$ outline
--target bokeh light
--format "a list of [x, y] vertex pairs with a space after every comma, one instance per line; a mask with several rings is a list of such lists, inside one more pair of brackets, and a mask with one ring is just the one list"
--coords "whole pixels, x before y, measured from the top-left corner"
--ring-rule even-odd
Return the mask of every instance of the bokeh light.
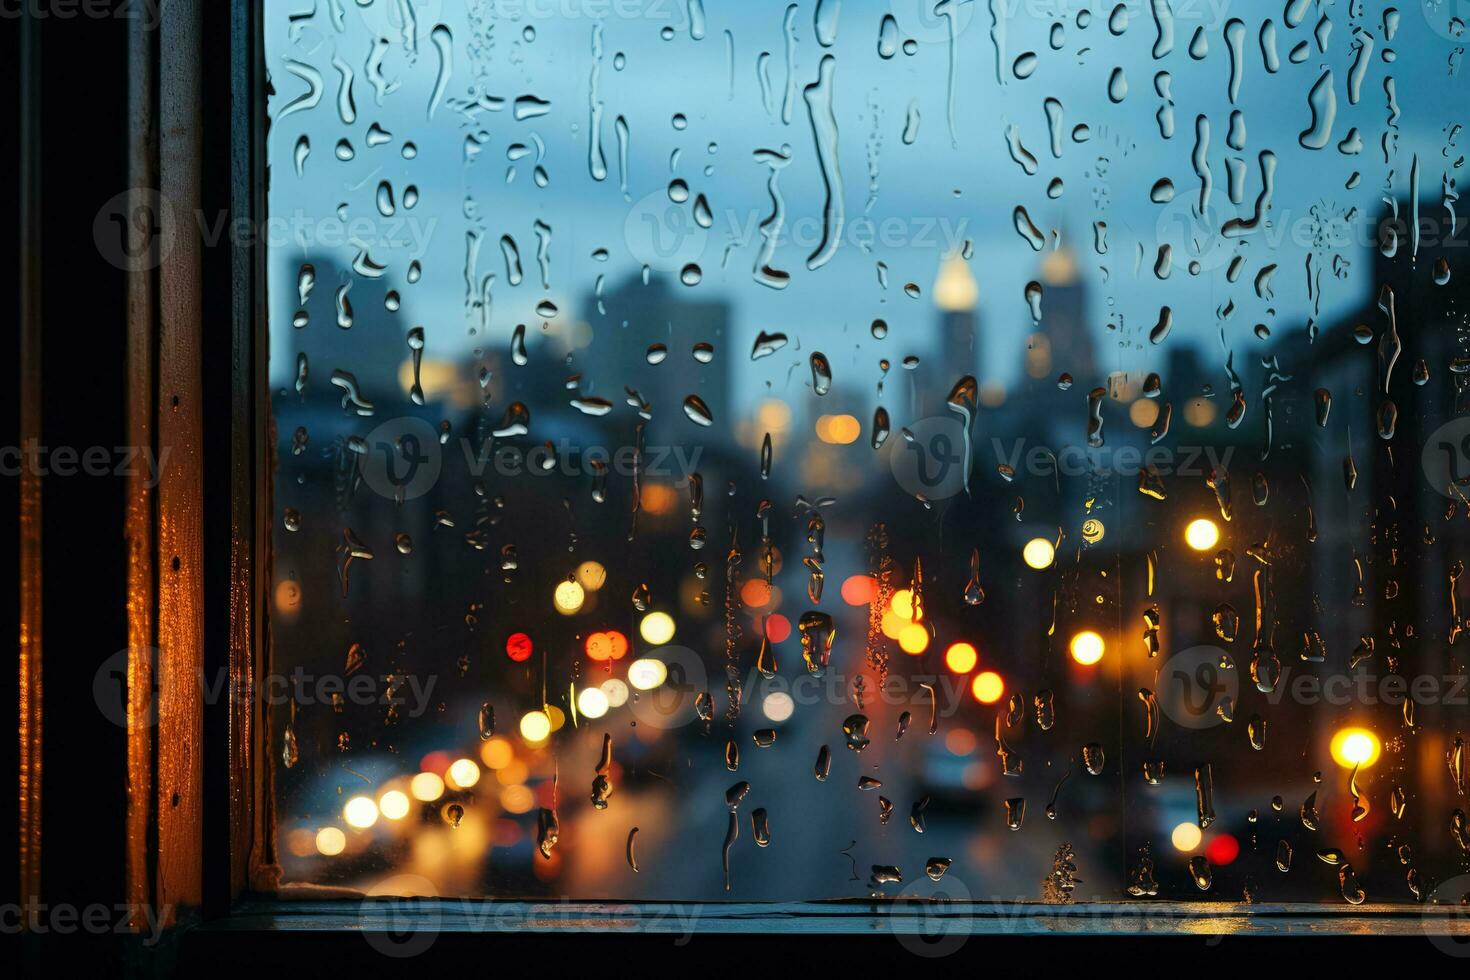
[[972, 671], [978, 662], [978, 652], [972, 644], [963, 641], [952, 644], [945, 653], [945, 662], [948, 669], [955, 673], [963, 674]]
[[347, 841], [345, 835], [341, 829], [336, 827], [322, 827], [315, 836], [315, 845], [318, 852], [325, 856], [335, 856], [341, 854], [345, 849]]
[[795, 708], [795, 703], [791, 695], [783, 691], [775, 691], [766, 695], [762, 702], [762, 711], [766, 718], [774, 722], [783, 722], [787, 720], [793, 715]]
[[507, 738], [497, 736], [483, 743], [480, 751], [481, 759], [485, 766], [493, 771], [499, 771], [510, 765], [514, 758], [514, 748]]
[[1379, 740], [1372, 732], [1362, 728], [1351, 727], [1342, 729], [1335, 733], [1330, 742], [1330, 751], [1333, 759], [1340, 766], [1347, 769], [1370, 767], [1377, 761], [1381, 753], [1381, 745]]
[[652, 690], [663, 684], [667, 676], [667, 668], [661, 661], [651, 658], [643, 658], [630, 663], [628, 670], [628, 682], [635, 690], [644, 691]]
[[1197, 551], [1206, 551], [1215, 547], [1219, 540], [1219, 529], [1215, 522], [1206, 518], [1200, 518], [1192, 521], [1185, 527], [1185, 540], [1189, 547]]
[[654, 646], [662, 645], [671, 641], [675, 633], [675, 623], [673, 619], [668, 613], [658, 611], [647, 614], [640, 623], [640, 634], [645, 641]]
[[377, 821], [379, 815], [377, 806], [371, 798], [366, 796], [357, 796], [348, 800], [343, 809], [343, 817], [349, 826], [359, 829], [371, 828]]
[[1205, 850], [1205, 856], [1211, 864], [1218, 867], [1228, 865], [1234, 862], [1240, 853], [1240, 846], [1236, 838], [1228, 834], [1220, 834], [1211, 840]]
[[1079, 632], [1072, 637], [1069, 647], [1071, 656], [1075, 662], [1084, 666], [1090, 666], [1099, 662], [1103, 657], [1105, 650], [1105, 643], [1101, 635], [1092, 630], [1085, 630]]
[[390, 820], [398, 820], [403, 818], [408, 814], [410, 807], [410, 801], [407, 795], [399, 790], [390, 790], [381, 795], [378, 801], [378, 808], [383, 817]]
[[514, 662], [524, 662], [530, 658], [534, 650], [534, 645], [529, 635], [523, 632], [518, 632], [510, 635], [506, 641], [506, 654]]
[[606, 570], [600, 563], [588, 560], [579, 565], [576, 571], [576, 579], [586, 592], [595, 592], [601, 589], [606, 580]]
[[923, 619], [923, 603], [921, 599], [916, 602], [914, 594], [911, 589], [901, 589], [894, 592], [889, 604], [891, 612], [903, 618], [918, 622]]
[[992, 671], [985, 671], [976, 675], [972, 680], [971, 687], [972, 694], [977, 701], [984, 704], [992, 704], [998, 701], [1004, 693], [1005, 687], [1003, 679], [999, 674]]
[[562, 581], [557, 586], [554, 592], [553, 600], [556, 610], [563, 615], [571, 615], [579, 612], [585, 601], [585, 590], [577, 581]]
[[1192, 852], [1200, 845], [1203, 835], [1201, 830], [1195, 823], [1186, 821], [1175, 826], [1171, 833], [1171, 844], [1177, 850], [1183, 852]]
[[595, 720], [606, 715], [609, 709], [609, 702], [607, 697], [600, 688], [585, 688], [577, 695], [577, 705], [579, 713], [586, 718]]
[[924, 626], [918, 623], [910, 622], [900, 630], [898, 640], [901, 649], [906, 653], [913, 656], [921, 654], [927, 649], [930, 639], [928, 631]]
[[432, 802], [440, 798], [446, 789], [443, 779], [438, 775], [432, 772], [421, 772], [413, 777], [410, 783], [410, 793], [415, 799], [426, 802]]
[[446, 774], [446, 782], [452, 787], [460, 789], [468, 789], [474, 787], [479, 781], [481, 774], [480, 768], [473, 760], [466, 758], [460, 758], [450, 765]]
[[844, 580], [841, 587], [841, 597], [845, 603], [856, 606], [869, 604], [876, 598], [878, 591], [877, 582], [872, 576], [864, 575], [853, 575]]
[[1055, 554], [1055, 549], [1051, 541], [1038, 537], [1030, 540], [1024, 545], [1022, 553], [1024, 562], [1032, 569], [1041, 570], [1050, 567], [1054, 560]]
[[595, 662], [605, 662], [609, 660], [620, 660], [627, 654], [628, 642], [625, 635], [615, 630], [596, 632], [589, 634], [584, 645], [587, 657]]
[[545, 741], [549, 736], [552, 730], [552, 724], [551, 719], [546, 711], [528, 711], [520, 720], [519, 728], [522, 738], [531, 743], [539, 743]]

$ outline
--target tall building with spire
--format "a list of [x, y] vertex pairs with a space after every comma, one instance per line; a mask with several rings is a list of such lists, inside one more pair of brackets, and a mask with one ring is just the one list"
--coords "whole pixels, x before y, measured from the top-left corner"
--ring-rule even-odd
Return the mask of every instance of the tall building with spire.
[[[1086, 320], [1086, 288], [1079, 274], [1076, 257], [1070, 247], [1064, 247], [1045, 253], [1041, 263], [1039, 283], [1042, 288], [1040, 301], [1041, 319], [1038, 332], [1045, 338], [1045, 347], [1049, 353], [1049, 369], [1042, 374], [1070, 373], [1079, 384], [1092, 385], [1101, 384], [1093, 339]], [[1032, 363], [1028, 358], [1028, 373], [1035, 377]]]
[[967, 261], [957, 253], [952, 253], [942, 261], [933, 287], [934, 302], [940, 313], [941, 341], [940, 357], [943, 372], [950, 376], [950, 383], [965, 375], [980, 375], [979, 353], [977, 347], [978, 318], [976, 311], [979, 289]]

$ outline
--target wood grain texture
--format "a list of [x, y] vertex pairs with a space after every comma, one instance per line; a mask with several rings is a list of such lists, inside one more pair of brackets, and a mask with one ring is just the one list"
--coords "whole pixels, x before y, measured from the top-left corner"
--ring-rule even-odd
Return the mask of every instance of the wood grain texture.
[[[18, 569], [19, 576], [18, 697], [19, 779], [18, 828], [19, 896], [24, 900], [41, 896], [42, 678], [42, 514], [41, 477], [32, 467], [21, 467], [19, 486]], [[19, 228], [21, 238], [19, 370], [19, 433], [21, 445], [42, 445], [42, 360], [41, 257], [42, 253], [41, 158], [40, 26], [35, 17], [25, 17], [21, 23], [21, 174]]]
[[[235, 695], [263, 690], [269, 664], [270, 540], [275, 434], [269, 423], [266, 249], [238, 247], [233, 252], [232, 338], [231, 507], [230, 686]], [[230, 705], [230, 898], [237, 898], [248, 889], [271, 890], [279, 879], [274, 853], [274, 813], [267, 800], [272, 778], [266, 712], [260, 698], [236, 695]], [[263, 226], [265, 214], [266, 134], [262, 7], [247, 0], [232, 0], [231, 129], [231, 206], [235, 215]]]
[[[145, 473], [140, 471], [127, 478], [125, 524], [127, 559], [128, 673], [127, 790], [125, 878], [128, 901], [136, 908], [135, 926], [152, 898], [150, 833], [154, 820], [154, 722], [156, 572], [153, 527], [153, 490]], [[154, 359], [156, 340], [156, 269], [140, 268], [129, 272], [128, 307], [126, 428], [129, 445], [154, 448], [156, 402]], [[129, 37], [129, 167], [133, 198], [129, 210], [153, 203], [144, 200], [157, 185], [155, 64], [157, 34], [140, 21], [131, 23]]]
[[204, 610], [203, 599], [203, 437], [202, 338], [205, 328], [201, 276], [203, 246], [196, 219], [201, 200], [202, 106], [200, 99], [202, 0], [173, 0], [161, 8], [159, 67], [159, 189], [173, 210], [176, 232], [158, 270], [158, 304], [157, 437], [160, 459], [167, 459], [156, 493], [158, 698], [156, 789], [158, 847], [155, 902], [167, 921], [176, 921], [181, 908], [196, 907], [202, 901], [202, 691]]

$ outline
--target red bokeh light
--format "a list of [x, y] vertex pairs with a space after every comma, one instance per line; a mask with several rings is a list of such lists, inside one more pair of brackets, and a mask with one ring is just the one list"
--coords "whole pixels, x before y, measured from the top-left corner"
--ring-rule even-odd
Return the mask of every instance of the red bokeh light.
[[765, 618], [764, 624], [765, 634], [768, 640], [773, 643], [779, 643], [784, 641], [791, 635], [791, 625], [788, 618], [780, 614], [774, 614]]
[[1228, 834], [1222, 834], [1212, 839], [1206, 848], [1205, 855], [1208, 861], [1215, 866], [1222, 866], [1230, 864], [1236, 860], [1240, 851], [1240, 845], [1234, 837]]
[[523, 632], [517, 632], [509, 636], [506, 641], [506, 654], [514, 662], [524, 662], [530, 658], [535, 647], [529, 635]]

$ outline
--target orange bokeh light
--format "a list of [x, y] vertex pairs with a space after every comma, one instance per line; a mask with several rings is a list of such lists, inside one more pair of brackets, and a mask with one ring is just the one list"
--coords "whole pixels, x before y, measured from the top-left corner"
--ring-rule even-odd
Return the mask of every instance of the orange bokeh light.
[[953, 672], [961, 674], [971, 672], [978, 662], [978, 651], [971, 643], [961, 641], [953, 644], [947, 649], [945, 656], [946, 666]]
[[763, 579], [749, 579], [742, 586], [740, 592], [740, 600], [746, 607], [755, 608], [762, 608], [770, 602], [772, 595], [772, 588]]
[[1005, 689], [1004, 681], [999, 674], [991, 671], [984, 671], [975, 676], [971, 685], [972, 694], [980, 703], [989, 704], [997, 702], [1003, 694]]
[[869, 604], [877, 597], [878, 591], [877, 582], [872, 576], [864, 575], [853, 575], [844, 580], [841, 587], [841, 597], [847, 604], [856, 606]]
[[588, 658], [596, 662], [604, 662], [610, 660], [621, 660], [628, 652], [628, 642], [625, 635], [615, 630], [595, 632], [587, 636], [585, 643], [585, 650]]

